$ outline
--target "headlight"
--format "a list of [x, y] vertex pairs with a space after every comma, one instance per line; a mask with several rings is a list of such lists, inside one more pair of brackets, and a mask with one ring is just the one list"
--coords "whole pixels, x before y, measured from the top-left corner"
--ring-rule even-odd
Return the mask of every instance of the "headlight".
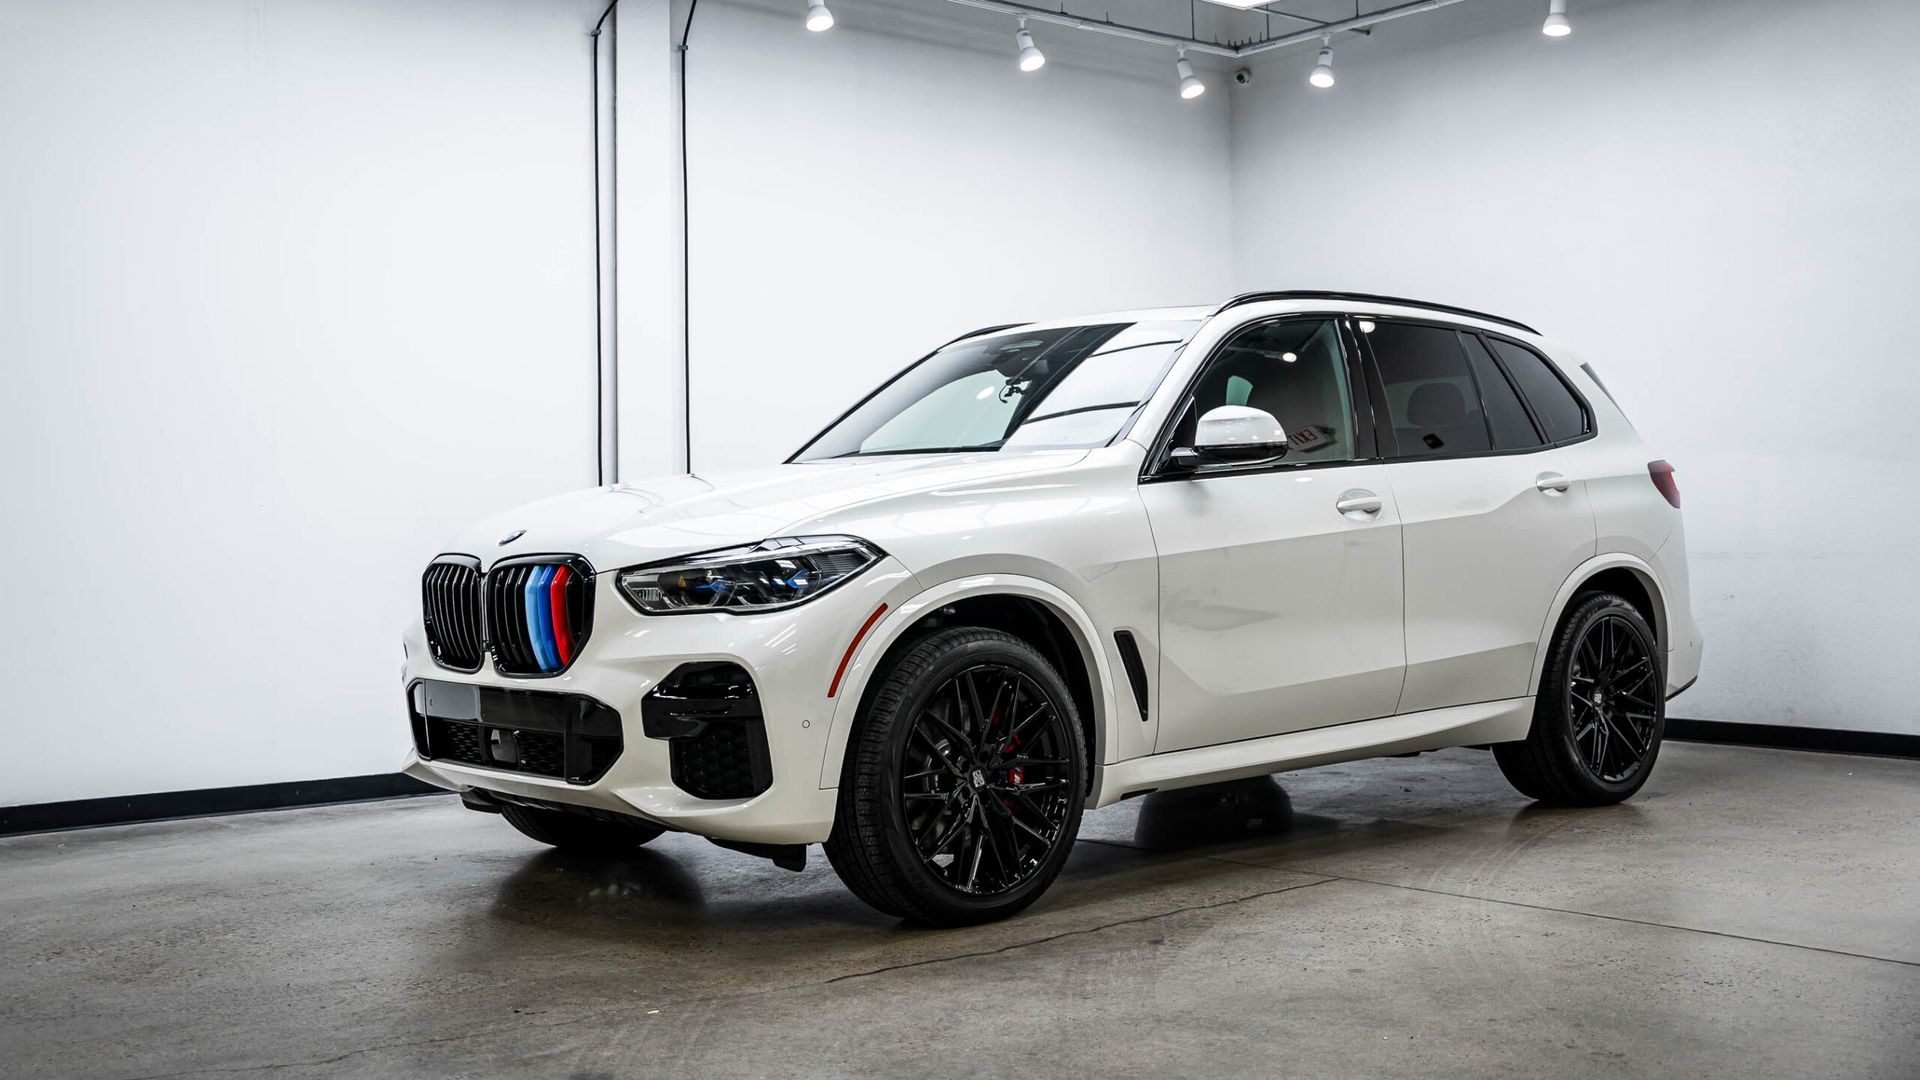
[[617, 579], [622, 592], [644, 614], [667, 614], [700, 611], [760, 612], [791, 607], [823, 594], [863, 571], [882, 557], [882, 552], [860, 539], [844, 536], [817, 536], [778, 539], [623, 571]]

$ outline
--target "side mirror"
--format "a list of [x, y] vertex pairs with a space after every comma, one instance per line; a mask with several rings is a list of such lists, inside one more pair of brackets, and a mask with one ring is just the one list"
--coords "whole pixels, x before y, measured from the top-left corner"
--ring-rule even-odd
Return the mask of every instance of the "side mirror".
[[1276, 459], [1284, 455], [1289, 447], [1287, 433], [1276, 418], [1265, 411], [1246, 406], [1219, 406], [1204, 413], [1198, 421], [1193, 446], [1175, 449], [1169, 458], [1178, 467], [1190, 469], [1212, 464], [1244, 464]]

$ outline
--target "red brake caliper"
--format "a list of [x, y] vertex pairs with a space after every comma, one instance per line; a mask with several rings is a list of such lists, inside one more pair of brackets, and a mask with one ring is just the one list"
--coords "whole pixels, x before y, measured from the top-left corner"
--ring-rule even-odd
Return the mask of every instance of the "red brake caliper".
[[[1024, 772], [1021, 766], [1016, 765], [1008, 771], [1008, 783], [1017, 786], [1022, 782]], [[1001, 752], [1003, 756], [1012, 754], [1018, 750], [1020, 745], [1020, 740], [1016, 732], [1008, 744], [1002, 748]], [[1001, 801], [1010, 811], [1011, 807], [1011, 801], [1003, 797]], [[997, 703], [993, 720], [997, 723], [999, 718], [999, 708]]]

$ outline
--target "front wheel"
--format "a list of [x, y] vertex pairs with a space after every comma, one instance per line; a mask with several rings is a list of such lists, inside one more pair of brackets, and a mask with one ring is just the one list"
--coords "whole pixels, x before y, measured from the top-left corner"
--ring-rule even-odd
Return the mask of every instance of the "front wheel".
[[882, 674], [880, 687], [863, 715], [843, 768], [834, 829], [824, 849], [836, 872], [857, 896], [884, 912], [929, 925], [963, 925], [1005, 918], [1030, 905], [1056, 878], [1070, 851], [1086, 798], [1086, 753], [1080, 721], [1065, 681], [1036, 649], [1018, 638], [995, 630], [964, 627], [935, 631], [911, 647]]
[[1493, 752], [1504, 775], [1521, 793], [1543, 801], [1572, 805], [1603, 805], [1626, 800], [1644, 784], [1656, 760], [1664, 731], [1665, 669], [1652, 629], [1630, 603], [1615, 594], [1597, 593], [1580, 598], [1555, 635], [1543, 673], [1530, 735], [1524, 742], [1497, 744]]

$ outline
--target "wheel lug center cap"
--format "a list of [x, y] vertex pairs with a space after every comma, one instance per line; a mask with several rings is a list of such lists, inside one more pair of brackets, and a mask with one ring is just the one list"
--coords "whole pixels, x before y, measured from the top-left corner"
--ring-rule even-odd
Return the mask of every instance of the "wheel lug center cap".
[[973, 788], [978, 789], [986, 787], [986, 777], [981, 769], [976, 768], [972, 771], [969, 779]]

